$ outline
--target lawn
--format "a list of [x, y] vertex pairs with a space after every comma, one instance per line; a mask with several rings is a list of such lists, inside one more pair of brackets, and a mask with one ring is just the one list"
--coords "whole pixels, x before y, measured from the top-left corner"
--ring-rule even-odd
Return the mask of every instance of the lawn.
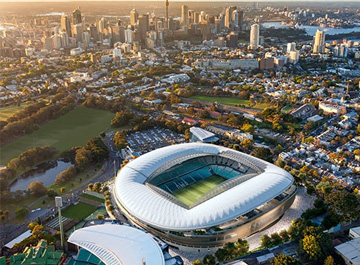
[[203, 195], [227, 179], [217, 175], [214, 175], [210, 177], [199, 181], [183, 188], [177, 190], [171, 195], [173, 195], [188, 206], [192, 205], [193, 203]]
[[97, 197], [89, 194], [84, 193], [80, 195], [81, 197], [89, 199], [97, 202], [104, 203], [105, 201], [104, 199], [100, 198]]
[[88, 139], [97, 136], [109, 126], [114, 114], [107, 111], [93, 109], [80, 106], [69, 113], [55, 120], [50, 121], [44, 125], [38, 130], [30, 134], [22, 136], [19, 138], [5, 145], [1, 146], [0, 159], [0, 165], [6, 165], [12, 158], [16, 157], [21, 153], [36, 146], [46, 146], [48, 145], [56, 147], [61, 152], [70, 149], [71, 147], [85, 145]]
[[9, 106], [0, 108], [0, 121], [5, 121], [12, 116], [17, 112], [23, 109], [29, 105], [23, 104], [19, 106]]
[[91, 214], [96, 210], [96, 207], [92, 205], [87, 204], [82, 202], [77, 203], [79, 204], [68, 206], [62, 213], [63, 216], [69, 218], [75, 219], [79, 221], [80, 221], [87, 217]]
[[212, 103], [216, 101], [221, 104], [224, 105], [228, 105], [232, 106], [237, 105], [244, 105], [248, 107], [251, 103], [250, 100], [243, 99], [234, 97], [218, 97], [202, 95], [197, 95], [190, 97], [190, 99], [208, 102], [212, 102]]
[[287, 105], [281, 109], [281, 112], [287, 114], [291, 112], [294, 108], [295, 107], [291, 105]]
[[271, 104], [267, 103], [263, 103], [255, 104], [257, 105], [251, 107], [251, 101], [249, 100], [239, 98], [235, 97], [220, 97], [201, 95], [197, 95], [190, 97], [190, 99], [213, 103], [213, 102], [217, 101], [219, 103], [223, 105], [234, 106], [244, 105], [246, 108], [250, 108], [258, 110], [262, 110], [267, 107], [271, 107]]

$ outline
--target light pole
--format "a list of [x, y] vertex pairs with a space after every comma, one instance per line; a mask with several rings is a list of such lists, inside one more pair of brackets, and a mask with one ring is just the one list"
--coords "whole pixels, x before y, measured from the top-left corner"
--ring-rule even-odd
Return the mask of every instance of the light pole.
[[113, 163], [114, 165], [114, 177], [116, 177], [116, 161], [115, 158]]
[[62, 197], [58, 196], [56, 197], [55, 198], [55, 205], [58, 209], [59, 220], [60, 234], [61, 242], [61, 246], [63, 250], [65, 249], [64, 246], [64, 238], [63, 227], [61, 211], [61, 207], [63, 206]]

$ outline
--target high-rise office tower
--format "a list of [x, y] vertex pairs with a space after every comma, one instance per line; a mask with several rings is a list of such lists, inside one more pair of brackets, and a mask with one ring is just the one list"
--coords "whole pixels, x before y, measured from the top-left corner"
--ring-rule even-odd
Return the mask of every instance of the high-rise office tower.
[[92, 24], [89, 28], [90, 36], [95, 42], [98, 40], [98, 32], [96, 26]]
[[187, 28], [189, 24], [189, 10], [187, 5], [182, 5], [181, 10], [181, 24], [185, 27]]
[[133, 26], [135, 26], [137, 23], [139, 15], [136, 9], [132, 9], [130, 12], [130, 24]]
[[325, 49], [325, 32], [318, 29], [314, 37], [314, 41], [313, 52], [316, 53], [324, 53]]
[[103, 33], [105, 26], [105, 20], [106, 19], [102, 18], [98, 21], [97, 25], [97, 29], [99, 33]]
[[72, 37], [71, 32], [71, 23], [69, 18], [67, 17], [69, 16], [64, 15], [62, 16], [61, 17], [61, 30], [67, 32], [68, 36]]
[[146, 33], [149, 29], [149, 15], [147, 14], [143, 14], [138, 17], [138, 28], [140, 36], [140, 40], [143, 41], [144, 41], [146, 37]]
[[129, 28], [124, 31], [125, 35], [125, 42], [131, 44], [133, 43], [133, 31], [131, 30], [131, 26], [129, 26]]
[[77, 25], [73, 25], [72, 29], [73, 35], [76, 39], [77, 42], [82, 42], [83, 37], [83, 33], [82, 24], [75, 24]]
[[64, 31], [60, 33], [61, 42], [61, 46], [64, 48], [70, 47], [69, 46], [69, 37], [66, 31]]
[[90, 41], [90, 36], [89, 32], [83, 32], [83, 38], [82, 36], [83, 42], [84, 44], [89, 45]]
[[244, 21], [244, 11], [240, 10], [238, 10], [238, 24], [240, 28], [241, 28]]
[[112, 42], [115, 43], [120, 41], [120, 26], [116, 25], [114, 25], [111, 27], [112, 31], [111, 29], [112, 33]]
[[80, 9], [80, 7], [76, 8], [78, 9], [73, 10], [72, 15], [72, 24], [74, 25], [81, 24], [82, 22], [82, 17]]
[[227, 28], [231, 28], [232, 24], [233, 20], [232, 22], [232, 16], [233, 12], [238, 8], [236, 6], [232, 6], [227, 8], [226, 7], [225, 14], [225, 27]]
[[167, 0], [165, 0], [166, 12], [166, 17], [165, 28], [168, 29], [169, 29], [169, 20], [168, 13], [169, 1]]
[[291, 53], [289, 52], [294, 51], [296, 50], [296, 43], [294, 42], [290, 43], [288, 43], [287, 46], [287, 53]]
[[259, 46], [259, 40], [260, 28], [259, 24], [254, 24], [251, 26], [250, 37], [250, 47], [253, 49], [257, 49]]
[[239, 27], [239, 14], [237, 10], [234, 10], [232, 14], [232, 28], [235, 29], [235, 28], [238, 29]]

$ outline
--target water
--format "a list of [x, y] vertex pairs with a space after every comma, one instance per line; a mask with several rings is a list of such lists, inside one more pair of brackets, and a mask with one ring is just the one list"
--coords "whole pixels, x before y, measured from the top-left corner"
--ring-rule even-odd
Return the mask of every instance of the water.
[[[315, 35], [315, 34], [318, 28], [319, 29], [323, 30], [326, 34], [331, 35], [340, 34], [344, 34], [354, 32], [360, 32], [360, 26], [357, 26], [353, 28], [339, 28], [341, 29], [333, 28], [326, 28], [328, 27], [323, 28], [316, 26], [315, 26], [302, 25], [297, 28], [301, 29], [305, 29], [306, 33], [311, 36]], [[260, 24], [265, 28], [267, 28], [274, 27], [275, 29], [280, 28], [287, 28], [291, 27], [287, 25], [283, 25], [279, 22], [265, 22]]]
[[60, 161], [60, 160], [58, 161], [54, 161], [46, 162], [41, 164], [35, 169], [28, 171], [24, 173], [18, 178], [16, 182], [12, 183], [10, 186], [10, 191], [13, 192], [17, 190], [27, 190], [29, 184], [35, 181], [39, 181], [43, 182], [46, 187], [47, 187], [53, 184], [57, 175], [58, 174], [73, 165], [69, 162]]

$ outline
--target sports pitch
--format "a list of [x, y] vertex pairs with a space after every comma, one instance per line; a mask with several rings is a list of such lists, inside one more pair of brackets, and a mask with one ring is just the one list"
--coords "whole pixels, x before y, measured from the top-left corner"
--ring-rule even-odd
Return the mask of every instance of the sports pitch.
[[173, 195], [178, 199], [187, 205], [190, 206], [198, 199], [203, 195], [221, 183], [226, 180], [226, 179], [218, 175], [213, 175], [205, 179], [199, 181], [183, 188], [177, 190], [173, 192], [172, 196]]

